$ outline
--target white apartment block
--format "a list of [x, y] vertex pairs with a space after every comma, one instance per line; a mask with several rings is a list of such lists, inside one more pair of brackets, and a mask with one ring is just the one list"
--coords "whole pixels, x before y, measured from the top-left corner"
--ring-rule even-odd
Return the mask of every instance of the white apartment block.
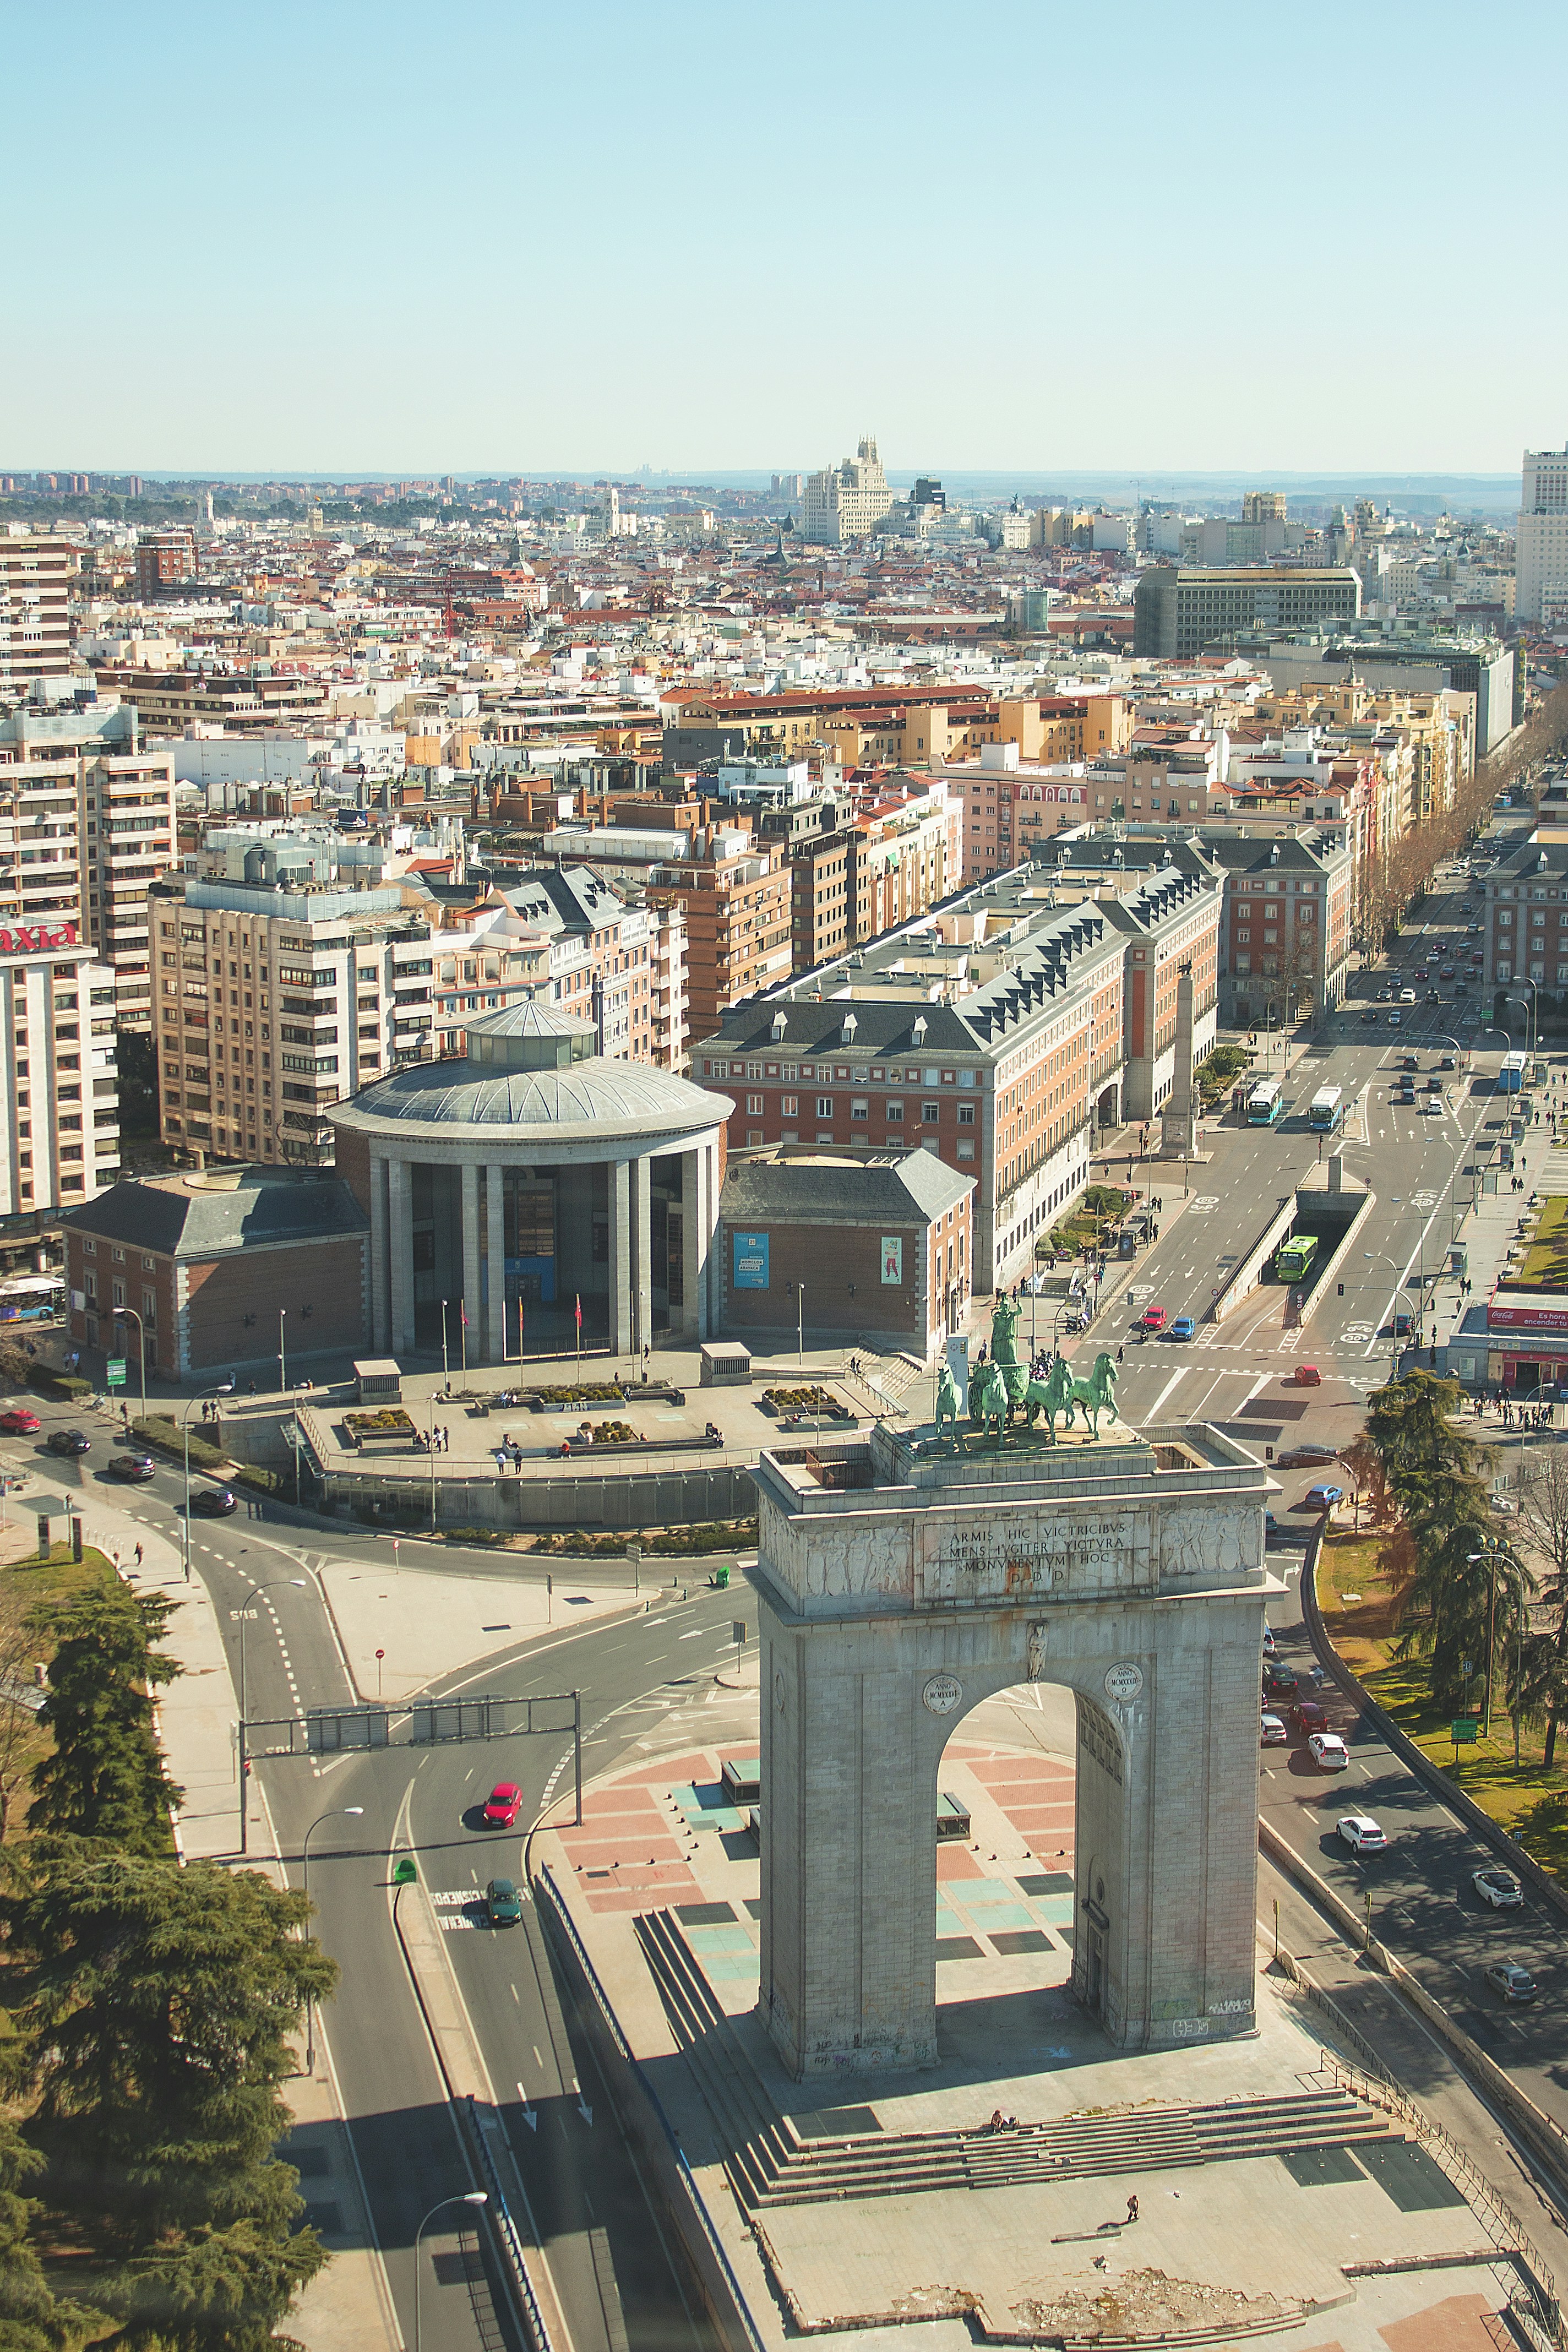
[[1561, 451], [1526, 452], [1523, 457], [1521, 504], [1516, 530], [1515, 614], [1520, 621], [1539, 622], [1546, 618], [1546, 601], [1552, 591], [1553, 606], [1559, 605], [1568, 584], [1568, 449]]
[[10, 1112], [0, 1130], [0, 1219], [31, 1214], [43, 1222], [50, 1213], [89, 1201], [118, 1177], [119, 1132], [114, 975], [97, 961], [73, 919], [16, 921], [0, 917], [0, 1097]]
[[115, 1013], [121, 1026], [145, 1031], [151, 1027], [151, 980], [147, 908], [148, 887], [173, 861], [175, 847], [174, 777], [171, 752], [140, 750], [135, 710], [110, 706], [100, 711], [18, 709], [0, 722], [0, 917], [26, 921], [68, 917], [115, 977]]
[[837, 545], [868, 536], [887, 515], [894, 499], [879, 460], [875, 439], [868, 436], [860, 441], [856, 457], [807, 477], [801, 504], [800, 533], [807, 543]]

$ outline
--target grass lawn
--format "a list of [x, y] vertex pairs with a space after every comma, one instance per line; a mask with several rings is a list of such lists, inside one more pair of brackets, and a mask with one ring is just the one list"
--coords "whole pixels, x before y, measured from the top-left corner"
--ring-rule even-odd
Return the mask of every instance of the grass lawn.
[[[73, 1560], [68, 1542], [55, 1542], [47, 1562], [34, 1557], [0, 1565], [0, 1641], [8, 1643], [8, 1632], [37, 1606], [53, 1604], [115, 1582], [112, 1564], [102, 1552], [85, 1546], [81, 1562]], [[26, 1779], [52, 1745], [50, 1735], [29, 1711], [2, 1703], [5, 1719], [0, 1722], [0, 1767], [9, 1795], [9, 1812], [5, 1833], [8, 1844], [26, 1839]], [[49, 1664], [55, 1646], [47, 1636], [28, 1636], [24, 1645], [27, 1661]]]
[[[1417, 1657], [1396, 1659], [1398, 1593], [1391, 1578], [1379, 1567], [1380, 1538], [1347, 1533], [1331, 1536], [1321, 1549], [1316, 1589], [1322, 1620], [1336, 1650], [1367, 1691], [1438, 1769], [1514, 1837], [1541, 1866], [1568, 1879], [1568, 1763], [1558, 1761], [1548, 1773], [1542, 1764], [1542, 1729], [1521, 1727], [1519, 1768], [1514, 1768], [1512, 1722], [1500, 1704], [1493, 1712], [1490, 1738], [1456, 1751], [1449, 1735], [1449, 1718], [1436, 1712], [1426, 1693], [1425, 1663]], [[1481, 1714], [1482, 1685], [1477, 1677], [1476, 1713]], [[1568, 1743], [1559, 1738], [1559, 1758], [1568, 1755]]]
[[1562, 1285], [1568, 1280], [1568, 1197], [1553, 1195], [1543, 1202], [1529, 1244], [1516, 1275], [1511, 1278], [1530, 1287]]

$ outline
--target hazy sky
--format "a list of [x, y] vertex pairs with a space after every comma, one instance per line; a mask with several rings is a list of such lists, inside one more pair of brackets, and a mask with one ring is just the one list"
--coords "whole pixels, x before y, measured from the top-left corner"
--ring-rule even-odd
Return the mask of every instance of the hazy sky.
[[1561, 121], [1568, 15], [1521, 0], [1320, 0], [1310, 7], [1159, 0], [595, 0], [572, 6], [366, 0], [55, 7], [3, 0], [5, 115], [0, 160], [8, 236], [0, 385], [0, 467], [580, 471], [822, 465], [874, 429], [889, 467], [1503, 469], [1568, 434]]

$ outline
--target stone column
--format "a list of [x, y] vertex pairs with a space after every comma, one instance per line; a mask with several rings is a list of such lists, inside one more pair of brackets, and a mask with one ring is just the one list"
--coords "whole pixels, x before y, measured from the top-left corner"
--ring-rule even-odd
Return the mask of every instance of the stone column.
[[718, 1146], [710, 1143], [703, 1148], [700, 1156], [703, 1165], [703, 1216], [701, 1224], [703, 1339], [710, 1338], [719, 1330], [722, 1318], [722, 1286], [720, 1251], [716, 1239], [721, 1194]]
[[707, 1337], [701, 1286], [704, 1278], [702, 1234], [704, 1184], [701, 1150], [696, 1150], [681, 1154], [683, 1301], [680, 1335], [690, 1343]]
[[633, 1207], [633, 1344], [639, 1355], [644, 1346], [652, 1344], [651, 1269], [651, 1160], [645, 1154], [631, 1164]]
[[632, 1258], [631, 1215], [632, 1184], [631, 1169], [626, 1161], [616, 1161], [609, 1166], [609, 1265], [610, 1344], [615, 1356], [629, 1356], [632, 1347]]
[[410, 1163], [393, 1157], [388, 1160], [390, 1289], [390, 1326], [392, 1351], [395, 1355], [409, 1352], [415, 1346], [415, 1301], [412, 1252], [412, 1196]]
[[482, 1332], [479, 1214], [479, 1169], [477, 1163], [465, 1162], [460, 1170], [462, 1234], [461, 1237], [462, 1301], [460, 1315], [467, 1318], [466, 1345], [471, 1360], [479, 1360]]
[[493, 1364], [504, 1361], [506, 1353], [506, 1311], [504, 1225], [504, 1171], [500, 1163], [486, 1163], [486, 1187], [488, 1231], [488, 1275], [486, 1339], [487, 1360]]
[[388, 1165], [385, 1156], [373, 1151], [370, 1160], [370, 1183], [372, 1325], [372, 1352], [384, 1356], [393, 1353], [389, 1281], [387, 1185]]

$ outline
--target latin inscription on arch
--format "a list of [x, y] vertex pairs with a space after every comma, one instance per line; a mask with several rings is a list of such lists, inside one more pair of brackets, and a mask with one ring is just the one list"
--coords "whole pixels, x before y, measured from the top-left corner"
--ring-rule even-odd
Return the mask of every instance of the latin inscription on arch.
[[1000, 1603], [1026, 1599], [1062, 1601], [1134, 1591], [1144, 1580], [1138, 1528], [1132, 1514], [1072, 1516], [1062, 1514], [968, 1532], [940, 1533], [918, 1569], [917, 1600], [927, 1604]]

